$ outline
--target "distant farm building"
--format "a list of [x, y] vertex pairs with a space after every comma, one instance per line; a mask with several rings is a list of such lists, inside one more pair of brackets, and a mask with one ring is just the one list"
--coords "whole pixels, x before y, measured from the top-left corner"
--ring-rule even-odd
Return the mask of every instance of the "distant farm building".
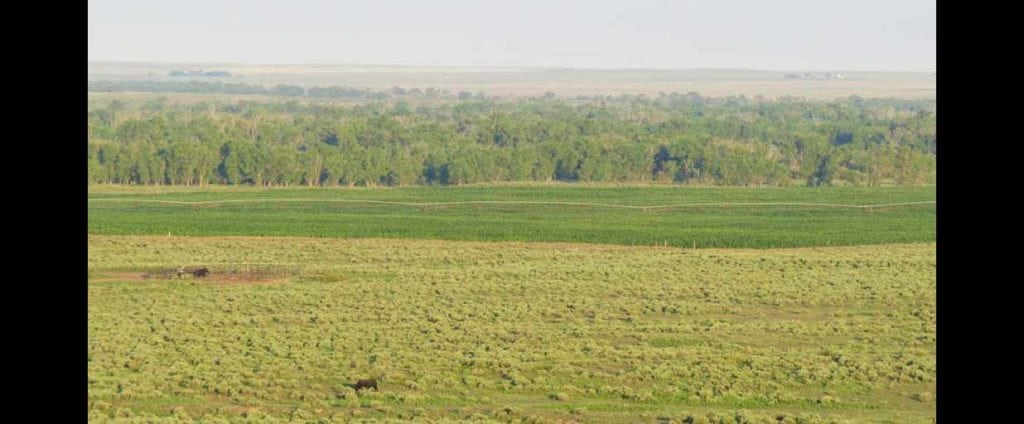
[[201, 69], [197, 70], [184, 71], [180, 70], [173, 70], [169, 72], [169, 75], [173, 77], [189, 77], [193, 76], [210, 77], [230, 77], [231, 73], [227, 71], [218, 70], [212, 71], [204, 71]]
[[845, 74], [841, 73], [803, 73], [801, 74], [791, 73], [784, 75], [785, 80], [786, 79], [813, 80], [829, 80], [844, 79], [846, 78]]

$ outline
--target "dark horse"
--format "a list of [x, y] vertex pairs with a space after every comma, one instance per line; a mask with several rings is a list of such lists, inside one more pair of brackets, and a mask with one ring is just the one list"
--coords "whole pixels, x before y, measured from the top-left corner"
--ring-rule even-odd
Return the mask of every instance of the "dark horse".
[[357, 391], [362, 389], [371, 388], [379, 392], [376, 379], [360, 379], [351, 387]]
[[208, 276], [209, 272], [208, 268], [204, 267], [203, 267], [193, 271], [193, 275], [198, 278]]

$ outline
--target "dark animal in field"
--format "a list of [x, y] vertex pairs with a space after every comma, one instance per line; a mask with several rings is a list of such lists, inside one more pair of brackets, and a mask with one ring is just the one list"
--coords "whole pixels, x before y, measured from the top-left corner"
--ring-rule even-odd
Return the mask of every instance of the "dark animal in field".
[[208, 276], [210, 272], [209, 272], [208, 268], [204, 267], [203, 267], [193, 271], [194, 278], [195, 277], [199, 278], [203, 277]]
[[351, 387], [355, 390], [358, 391], [362, 389], [372, 388], [376, 391], [379, 391], [376, 379], [360, 379]]

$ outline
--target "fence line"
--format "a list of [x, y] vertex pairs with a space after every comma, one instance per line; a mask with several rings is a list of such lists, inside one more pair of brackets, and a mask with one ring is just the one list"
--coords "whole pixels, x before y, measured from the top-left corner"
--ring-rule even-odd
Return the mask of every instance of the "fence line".
[[277, 199], [273, 198], [235, 199], [203, 201], [181, 201], [146, 199], [118, 198], [90, 198], [89, 201], [99, 202], [103, 201], [170, 204], [192, 206], [196, 206], [238, 203], [268, 203], [287, 202], [310, 203], [355, 203], [392, 205], [418, 207], [473, 205], [550, 205], [600, 207], [640, 210], [652, 210], [692, 207], [735, 206], [797, 206], [828, 207], [854, 209], [866, 209], [921, 205], [934, 205], [937, 201], [924, 201], [857, 205], [857, 204], [802, 202], [707, 202], [641, 206], [609, 203], [546, 201], [466, 201], [444, 202], [412, 202], [354, 199]]

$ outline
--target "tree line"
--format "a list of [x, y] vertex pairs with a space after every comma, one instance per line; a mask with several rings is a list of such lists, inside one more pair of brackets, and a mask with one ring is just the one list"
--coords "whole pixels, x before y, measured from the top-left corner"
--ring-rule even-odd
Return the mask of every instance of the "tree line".
[[[336, 106], [307, 102], [210, 102], [131, 109], [118, 101], [88, 111], [88, 175], [91, 183], [202, 185], [211, 184], [349, 186], [436, 184], [448, 185], [508, 181], [649, 182], [741, 186], [927, 184], [935, 182], [935, 100], [838, 99], [833, 101], [813, 101], [790, 97], [773, 100], [746, 97], [706, 98], [692, 93], [682, 94], [601, 96], [502, 98], [435, 91], [437, 101], [416, 101], [425, 91], [379, 92], [379, 99], [351, 106]], [[345, 87], [315, 88], [344, 94]]]
[[428, 98], [453, 98], [457, 96], [462, 100], [475, 95], [467, 92], [461, 92], [457, 95], [447, 91], [431, 87], [424, 90], [395, 87], [389, 90], [376, 90], [343, 86], [319, 86], [307, 88], [298, 85], [278, 84], [272, 86], [218, 81], [151, 81], [126, 80], [122, 81], [93, 81], [88, 83], [88, 92], [135, 92], [158, 93], [211, 93], [245, 95], [257, 95], [337, 99], [372, 100], [384, 100], [396, 97], [407, 96], [411, 97], [422, 96]]

